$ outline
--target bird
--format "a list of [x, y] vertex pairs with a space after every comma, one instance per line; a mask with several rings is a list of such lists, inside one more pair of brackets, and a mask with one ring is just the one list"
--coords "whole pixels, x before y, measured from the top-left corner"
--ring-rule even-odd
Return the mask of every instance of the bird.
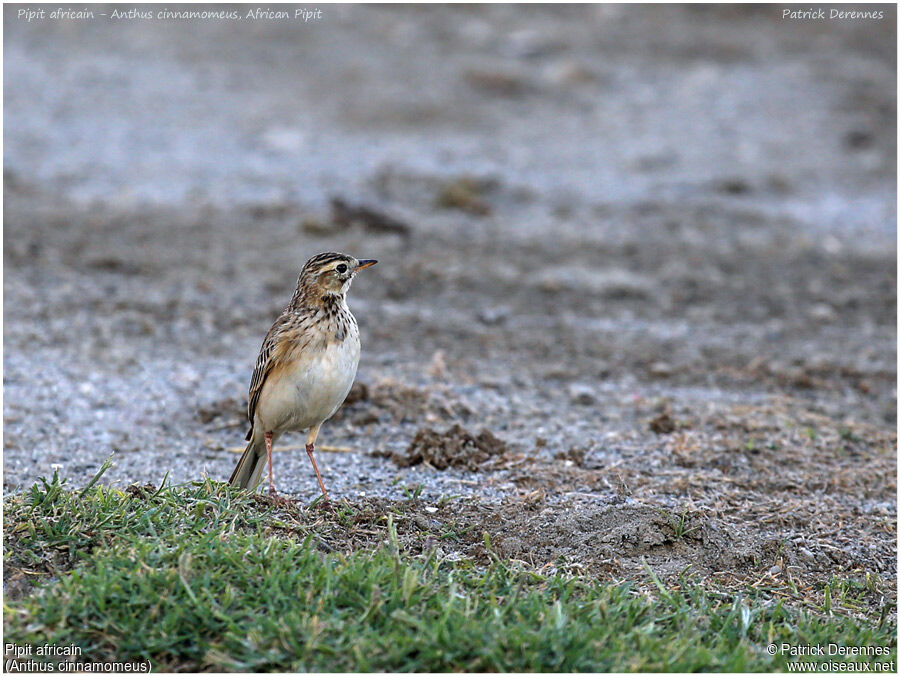
[[354, 381], [360, 356], [359, 325], [347, 305], [346, 296], [356, 273], [377, 263], [374, 259], [357, 259], [344, 253], [326, 252], [311, 257], [302, 267], [292, 299], [272, 325], [262, 342], [249, 387], [248, 415], [250, 427], [245, 439], [248, 443], [229, 480], [230, 485], [254, 491], [262, 481], [262, 475], [267, 461], [269, 495], [279, 500], [274, 481], [272, 447], [281, 435], [287, 432], [308, 430], [306, 448], [326, 504], [329, 498], [314, 456], [315, 444], [321, 425], [334, 415], [346, 397]]

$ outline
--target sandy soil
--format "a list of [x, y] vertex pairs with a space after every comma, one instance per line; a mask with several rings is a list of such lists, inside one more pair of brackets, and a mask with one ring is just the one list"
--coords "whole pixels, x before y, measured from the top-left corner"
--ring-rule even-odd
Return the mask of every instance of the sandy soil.
[[[583, 7], [331, 8], [322, 23], [297, 27], [265, 23], [24, 25], [5, 12], [4, 304], [4, 486], [13, 491], [58, 468], [77, 486], [112, 452], [118, 464], [103, 479], [126, 484], [228, 476], [242, 445], [247, 384], [262, 336], [289, 296], [302, 261], [321, 250], [340, 250], [381, 262], [356, 281], [349, 300], [362, 328], [363, 358], [352, 399], [323, 430], [320, 465], [331, 491], [383, 530], [384, 510], [394, 509], [407, 546], [440, 546], [447, 555], [483, 556], [485, 531], [496, 553], [541, 567], [565, 564], [607, 578], [642, 576], [641, 557], [666, 576], [690, 569], [707, 577], [818, 592], [830, 575], [878, 576], [880, 596], [894, 597], [896, 565], [896, 61], [894, 8], [882, 23], [783, 22], [775, 8]], [[275, 456], [278, 486], [306, 503], [317, 495], [316, 484], [298, 436]], [[328, 546], [367, 546], [384, 535], [362, 518]]]

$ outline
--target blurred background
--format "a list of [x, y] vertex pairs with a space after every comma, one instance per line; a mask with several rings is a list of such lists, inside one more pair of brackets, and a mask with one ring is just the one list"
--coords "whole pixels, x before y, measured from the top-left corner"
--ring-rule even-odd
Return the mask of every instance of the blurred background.
[[[61, 467], [71, 481], [84, 483], [112, 451], [118, 463], [105, 478], [124, 482], [228, 476], [243, 442], [246, 390], [260, 341], [291, 293], [302, 262], [319, 251], [338, 250], [381, 262], [357, 280], [349, 298], [364, 335], [359, 389], [319, 439], [351, 453], [324, 453], [325, 478], [336, 494], [396, 494], [397, 467], [377, 455], [403, 449], [422, 425], [486, 427], [513, 448], [551, 461], [575, 449], [579, 465], [661, 470], [672, 459], [660, 435], [684, 426], [716, 436], [715, 417], [727, 407], [770, 407], [773, 435], [798, 429], [804, 415], [890, 437], [896, 421], [896, 19], [891, 5], [878, 5], [884, 20], [783, 20], [781, 6], [324, 6], [319, 20], [111, 20], [98, 14], [160, 6], [89, 5], [98, 17], [89, 21], [23, 21], [4, 6], [4, 354], [5, 486], [13, 489]], [[317, 490], [304, 453], [279, 453], [279, 488], [311, 498]], [[457, 472], [414, 475], [433, 492], [468, 490]], [[480, 492], [513, 490], [499, 478]], [[729, 465], [757, 473], [751, 461]]]

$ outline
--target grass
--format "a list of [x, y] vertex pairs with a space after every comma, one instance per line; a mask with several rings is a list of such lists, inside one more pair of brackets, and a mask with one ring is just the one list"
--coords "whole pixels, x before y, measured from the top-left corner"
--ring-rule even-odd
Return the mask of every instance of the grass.
[[669, 523], [672, 529], [674, 537], [678, 540], [684, 539], [689, 534], [699, 529], [699, 526], [687, 527], [688, 515], [688, 508], [685, 506], [680, 515], [674, 512], [670, 514], [661, 509], [657, 510]]
[[[677, 593], [646, 568], [659, 593], [651, 597], [626, 584], [612, 585], [576, 577], [544, 576], [511, 566], [495, 556], [487, 567], [428, 556], [406, 556], [389, 521], [387, 543], [374, 550], [343, 553], [319, 551], [312, 531], [305, 536], [287, 529], [280, 512], [241, 492], [212, 481], [124, 492], [97, 484], [75, 493], [56, 475], [5, 501], [5, 558], [7, 570], [25, 571], [44, 580], [33, 593], [4, 605], [6, 643], [80, 645], [85, 661], [150, 660], [156, 670], [401, 671], [586, 671], [671, 670], [766, 671], [786, 668], [790, 656], [767, 654], [768, 644], [888, 646], [891, 654], [878, 657], [799, 658], [896, 662], [895, 627], [885, 617], [871, 622], [840, 614], [797, 609], [765, 599], [750, 588], [744, 594], [724, 594], [681, 579]], [[852, 596], [862, 590], [835, 578], [828, 594]]]

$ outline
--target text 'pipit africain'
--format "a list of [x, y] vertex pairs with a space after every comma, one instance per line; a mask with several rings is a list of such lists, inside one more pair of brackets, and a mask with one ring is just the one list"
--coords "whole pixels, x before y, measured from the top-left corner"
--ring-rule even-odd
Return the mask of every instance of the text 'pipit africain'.
[[264, 339], [250, 384], [248, 414], [251, 426], [246, 438], [249, 442], [228, 483], [252, 490], [258, 486], [267, 460], [270, 495], [275, 496], [272, 446], [284, 432], [308, 430], [306, 449], [326, 501], [328, 496], [314, 457], [314, 446], [321, 424], [335, 413], [346, 397], [354, 380], [360, 356], [359, 327], [346, 302], [346, 295], [356, 272], [375, 264], [376, 260], [360, 260], [344, 254], [329, 252], [310, 257], [302, 269], [291, 301], [272, 326]]

